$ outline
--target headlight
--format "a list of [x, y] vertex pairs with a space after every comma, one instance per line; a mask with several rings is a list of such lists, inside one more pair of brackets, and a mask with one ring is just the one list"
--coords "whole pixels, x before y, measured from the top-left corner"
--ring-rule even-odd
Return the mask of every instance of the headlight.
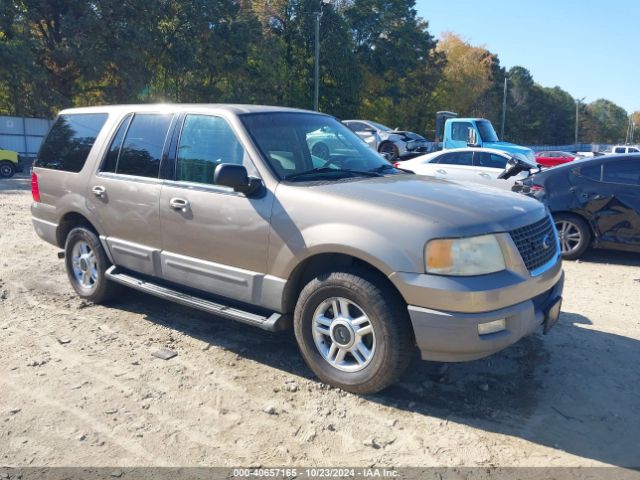
[[488, 274], [506, 269], [503, 253], [495, 235], [485, 235], [473, 237], [454, 239], [439, 239], [428, 242], [425, 251], [427, 273], [443, 275], [466, 276]]

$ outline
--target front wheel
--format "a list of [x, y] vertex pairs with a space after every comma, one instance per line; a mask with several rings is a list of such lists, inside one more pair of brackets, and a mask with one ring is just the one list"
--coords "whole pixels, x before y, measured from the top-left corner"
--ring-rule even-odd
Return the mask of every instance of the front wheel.
[[15, 173], [15, 166], [10, 162], [0, 162], [0, 177], [5, 178], [11, 178]]
[[381, 145], [379, 149], [379, 153], [387, 156], [390, 161], [394, 161], [399, 160], [399, 152], [398, 147], [394, 144], [390, 142], [386, 142]]
[[587, 249], [591, 242], [591, 232], [589, 227], [583, 219], [577, 216], [569, 214], [557, 214], [554, 218], [555, 223], [558, 233], [562, 256], [564, 259], [571, 260], [579, 258]]
[[68, 277], [72, 286], [79, 296], [95, 303], [104, 303], [113, 297], [118, 290], [118, 286], [106, 278], [106, 270], [110, 267], [110, 263], [97, 235], [92, 231], [83, 227], [78, 227], [71, 230], [67, 237], [65, 245], [65, 262]]
[[294, 328], [297, 341], [304, 359], [313, 372], [324, 382], [351, 392], [361, 394], [374, 393], [387, 387], [401, 376], [411, 360], [415, 344], [406, 307], [395, 292], [384, 291], [374, 277], [366, 272], [328, 272], [315, 278], [302, 289], [294, 314]]

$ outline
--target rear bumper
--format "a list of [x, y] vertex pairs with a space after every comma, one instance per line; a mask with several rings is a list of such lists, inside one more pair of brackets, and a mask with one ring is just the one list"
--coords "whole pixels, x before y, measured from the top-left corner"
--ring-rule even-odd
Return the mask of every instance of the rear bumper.
[[37, 234], [43, 240], [56, 246], [58, 246], [57, 241], [57, 236], [56, 234], [58, 225], [54, 223], [43, 220], [32, 216], [32, 223]]
[[[556, 299], [561, 296], [564, 284], [564, 273], [553, 287], [533, 298], [505, 308], [481, 313], [462, 313], [433, 310], [422, 307], [410, 306], [408, 308], [418, 347], [424, 360], [453, 362], [474, 360], [493, 354], [517, 342], [522, 338], [531, 334], [542, 326], [547, 310]], [[486, 335], [478, 335], [478, 324], [505, 319], [506, 330]]]

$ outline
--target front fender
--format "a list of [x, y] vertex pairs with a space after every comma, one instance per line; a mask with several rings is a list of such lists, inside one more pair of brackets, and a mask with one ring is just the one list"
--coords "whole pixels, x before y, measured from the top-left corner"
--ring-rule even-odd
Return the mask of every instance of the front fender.
[[321, 254], [334, 253], [352, 256], [370, 264], [387, 276], [397, 271], [407, 271], [412, 272], [419, 271], [419, 265], [423, 264], [423, 253], [409, 252], [392, 243], [380, 232], [344, 223], [327, 223], [310, 226], [301, 230], [295, 235], [287, 237], [289, 241], [285, 242], [273, 235], [270, 244], [270, 274], [287, 279], [298, 265], [311, 257]]

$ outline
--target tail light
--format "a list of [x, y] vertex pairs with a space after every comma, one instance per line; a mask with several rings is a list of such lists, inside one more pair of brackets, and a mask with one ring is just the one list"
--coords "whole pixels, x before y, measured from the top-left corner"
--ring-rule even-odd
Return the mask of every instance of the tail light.
[[40, 196], [37, 173], [33, 172], [31, 176], [31, 188], [33, 200], [36, 202], [40, 202]]
[[393, 165], [394, 167], [399, 168], [401, 167], [401, 162], [394, 162]]
[[544, 189], [544, 187], [538, 184], [532, 184], [530, 187], [530, 191], [532, 192], [536, 192], [543, 191]]

